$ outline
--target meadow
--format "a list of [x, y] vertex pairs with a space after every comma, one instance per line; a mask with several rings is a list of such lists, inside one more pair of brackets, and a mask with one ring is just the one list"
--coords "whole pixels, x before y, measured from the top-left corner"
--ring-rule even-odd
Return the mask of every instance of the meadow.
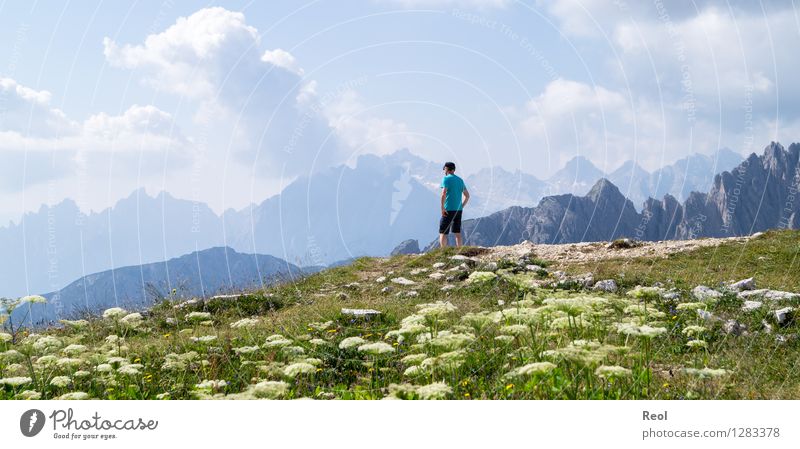
[[[0, 343], [0, 399], [509, 399], [800, 399], [797, 326], [794, 315], [799, 297], [791, 289], [800, 285], [795, 264], [800, 232], [773, 230], [745, 244], [732, 244], [692, 251], [664, 258], [614, 259], [597, 263], [554, 266], [532, 253], [516, 258], [492, 259], [490, 250], [475, 247], [449, 248], [419, 255], [356, 259], [352, 264], [328, 269], [305, 278], [237, 296], [189, 300], [165, 298], [145, 312], [111, 308], [95, 318], [62, 320], [59, 327], [34, 332], [4, 317]], [[32, 296], [4, 302], [6, 311], [45, 299]], [[750, 276], [755, 279], [744, 286], [730, 283]], [[588, 270], [594, 275], [589, 283], [583, 273]]]

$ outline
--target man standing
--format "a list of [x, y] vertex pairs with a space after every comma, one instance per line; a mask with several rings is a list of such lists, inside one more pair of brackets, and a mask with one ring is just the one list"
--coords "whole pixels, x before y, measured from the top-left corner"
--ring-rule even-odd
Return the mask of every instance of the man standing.
[[[462, 246], [461, 227], [461, 219], [463, 207], [467, 204], [470, 196], [462, 179], [454, 174], [456, 168], [454, 162], [446, 162], [443, 168], [445, 175], [441, 184], [442, 189], [441, 200], [441, 216], [439, 228], [439, 243], [442, 248], [448, 246], [448, 235], [451, 227], [455, 237], [456, 247]], [[462, 193], [464, 198], [462, 203]]]

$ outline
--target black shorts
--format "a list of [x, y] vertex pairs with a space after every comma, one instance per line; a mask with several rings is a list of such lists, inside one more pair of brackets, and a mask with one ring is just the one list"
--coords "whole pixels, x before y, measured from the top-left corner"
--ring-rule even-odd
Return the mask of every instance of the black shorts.
[[449, 234], [451, 227], [453, 233], [461, 233], [461, 224], [462, 210], [458, 210], [456, 211], [446, 211], [446, 216], [442, 216], [440, 220], [439, 229], [439, 234]]

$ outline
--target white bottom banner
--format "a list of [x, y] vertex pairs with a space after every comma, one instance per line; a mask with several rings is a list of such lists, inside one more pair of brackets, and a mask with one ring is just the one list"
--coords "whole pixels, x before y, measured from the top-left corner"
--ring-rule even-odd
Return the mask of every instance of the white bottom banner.
[[163, 447], [174, 444], [208, 447], [254, 444], [258, 447], [377, 447], [386, 448], [433, 447], [486, 448], [507, 447], [544, 447], [551, 444], [622, 448], [631, 447], [772, 447], [779, 448], [800, 447], [797, 421], [799, 401], [621, 401], [615, 402], [537, 401], [154, 401], [9, 401], [0, 403], [0, 434], [5, 448], [104, 446], [109, 447]]

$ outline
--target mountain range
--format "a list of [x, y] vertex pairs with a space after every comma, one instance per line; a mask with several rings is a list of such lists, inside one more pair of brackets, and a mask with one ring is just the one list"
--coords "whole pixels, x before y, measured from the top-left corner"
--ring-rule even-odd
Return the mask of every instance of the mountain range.
[[[14, 296], [58, 290], [77, 278], [115, 268], [159, 262], [208, 248], [226, 246], [243, 253], [274, 255], [299, 266], [322, 266], [364, 255], [386, 255], [399, 242], [409, 239], [428, 241], [436, 231], [440, 193], [441, 163], [434, 163], [403, 149], [385, 156], [361, 155], [352, 167], [345, 165], [329, 168], [294, 180], [279, 194], [240, 210], [229, 210], [219, 215], [204, 203], [175, 198], [164, 191], [152, 197], [142, 188], [105, 210], [84, 214], [74, 201], [68, 199], [24, 215], [19, 222], [0, 228], [0, 244], [6, 256], [0, 260], [0, 296]], [[575, 158], [550, 178], [542, 180], [519, 170], [511, 172], [498, 167], [484, 168], [464, 178], [472, 195], [471, 204], [465, 212], [465, 218], [476, 218], [515, 206], [534, 206], [545, 196], [558, 193], [580, 194], [604, 174], [585, 158]], [[648, 175], [635, 164], [625, 164], [608, 178], [628, 188], [622, 191], [636, 191], [634, 198], [666, 190], [681, 199], [687, 190], [704, 191], [714, 163], [719, 167], [739, 156], [722, 149], [715, 157], [695, 155]]]
[[[465, 220], [462, 226], [466, 244], [483, 246], [508, 245], [527, 240], [537, 243], [571, 243], [585, 241], [608, 241], [623, 237], [649, 241], [749, 235], [753, 232], [776, 228], [797, 228], [800, 224], [800, 199], [797, 194], [800, 187], [800, 144], [793, 143], [787, 149], [773, 141], [761, 155], [752, 154], [731, 171], [724, 171], [714, 177], [712, 186], [707, 193], [691, 192], [683, 203], [669, 193], [660, 200], [650, 198], [645, 201], [642, 211], [638, 212], [631, 201], [608, 179], [603, 178], [596, 182], [585, 196], [567, 194], [544, 197], [536, 207], [514, 206], [485, 217]], [[438, 243], [434, 241], [427, 246], [426, 250], [436, 247]]]

